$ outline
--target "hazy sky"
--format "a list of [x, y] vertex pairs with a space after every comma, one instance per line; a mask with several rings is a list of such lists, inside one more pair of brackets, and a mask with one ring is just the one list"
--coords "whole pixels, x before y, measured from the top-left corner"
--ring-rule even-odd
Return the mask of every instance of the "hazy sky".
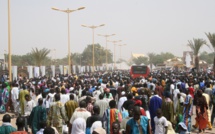
[[[56, 7], [62, 9], [75, 9], [82, 6], [87, 8], [70, 14], [71, 52], [82, 52], [85, 47], [89, 44], [92, 44], [92, 31], [88, 28], [81, 27], [81, 24], [92, 25], [106, 24], [105, 27], [98, 28], [95, 32], [95, 42], [105, 46], [105, 39], [96, 35], [98, 34], [110, 34], [115, 33], [116, 35], [109, 40], [122, 40], [127, 46], [122, 48], [122, 58], [128, 58], [131, 56], [131, 52], [147, 54], [149, 52], [159, 53], [162, 52], [170, 52], [181, 57], [184, 50], [190, 50], [186, 45], [188, 40], [192, 40], [194, 38], [202, 38], [207, 39], [204, 33], [207, 32], [215, 33], [215, 0], [11, 0], [11, 30], [12, 52], [14, 54], [25, 54], [31, 51], [32, 47], [56, 49], [56, 58], [61, 58], [67, 56], [67, 14], [65, 13], [52, 10], [51, 7]], [[8, 50], [7, 44], [8, 42], [8, 31], [7, 27], [8, 22], [7, 13], [7, 0], [0, 0], [0, 54], [4, 53], [4, 50]], [[112, 52], [114, 48], [113, 44], [109, 43], [108, 47]], [[117, 48], [117, 59], [119, 56], [119, 48]], [[211, 50], [205, 47], [204, 50], [211, 52]]]

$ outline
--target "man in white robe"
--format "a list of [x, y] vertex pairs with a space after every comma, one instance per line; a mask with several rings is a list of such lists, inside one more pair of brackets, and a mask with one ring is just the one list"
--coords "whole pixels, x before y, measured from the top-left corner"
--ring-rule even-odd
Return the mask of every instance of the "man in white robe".
[[17, 101], [19, 98], [19, 90], [18, 85], [19, 84], [15, 83], [11, 91], [11, 97], [14, 108], [14, 113], [17, 114], [18, 114], [19, 110], [19, 102]]

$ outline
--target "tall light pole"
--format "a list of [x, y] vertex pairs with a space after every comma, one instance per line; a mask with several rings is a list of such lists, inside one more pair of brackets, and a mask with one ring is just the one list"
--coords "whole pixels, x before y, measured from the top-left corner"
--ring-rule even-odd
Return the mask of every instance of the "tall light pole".
[[115, 54], [116, 49], [115, 51], [116, 48], [115, 48], [117, 44], [115, 44], [122, 41], [120, 40], [116, 41], [109, 41], [107, 42], [112, 42], [114, 45], [114, 70], [116, 66], [116, 52]]
[[[121, 55], [121, 48], [122, 46], [126, 46], [126, 44], [120, 44], [118, 45], [120, 48], [120, 60], [122, 60]], [[120, 63], [120, 70], [121, 68], [121, 61]]]
[[92, 58], [92, 62], [93, 70], [92, 70], [94, 73], [94, 62], [95, 64], [94, 59], [94, 30], [99, 27], [105, 26], [105, 24], [102, 24], [97, 26], [91, 25], [92, 26], [80, 25], [87, 28], [91, 28], [92, 30], [92, 47], [93, 45], [92, 51], [93, 49]]
[[11, 58], [11, 30], [10, 23], [11, 25], [10, 18], [10, 0], [8, 0], [8, 64], [9, 76], [9, 80], [11, 83], [12, 79], [12, 70], [11, 65], [12, 67], [11, 63], [12, 65]]
[[98, 36], [100, 36], [105, 37], [106, 41], [106, 70], [107, 68], [108, 60], [107, 51], [108, 51], [107, 47], [108, 37], [116, 35], [114, 34], [109, 34], [111, 35], [106, 34], [104, 35], [98, 34]]
[[62, 10], [57, 8], [52, 7], [53, 10], [60, 11], [66, 13], [67, 13], [68, 19], [68, 74], [72, 73], [71, 72], [71, 67], [70, 69], [71, 65], [71, 62], [70, 57], [71, 59], [70, 45], [70, 21], [69, 14], [75, 11], [81, 10], [85, 8], [86, 7], [81, 7], [74, 10], [67, 8], [66, 10]]

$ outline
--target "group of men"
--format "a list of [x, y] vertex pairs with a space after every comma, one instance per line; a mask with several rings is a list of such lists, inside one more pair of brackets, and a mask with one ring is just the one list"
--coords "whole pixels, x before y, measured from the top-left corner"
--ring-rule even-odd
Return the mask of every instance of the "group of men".
[[[54, 133], [89, 134], [147, 134], [170, 134], [191, 132], [192, 129], [199, 129], [200, 132], [204, 132], [207, 129], [212, 130], [213, 123], [215, 115], [215, 95], [214, 76], [206, 73], [198, 74], [183, 73], [183, 75], [178, 75], [178, 73], [172, 72], [151, 73], [147, 78], [138, 78], [132, 79], [127, 72], [118, 72], [112, 72], [76, 75], [58, 75], [52, 78], [42, 77], [30, 79], [19, 77], [19, 79], [11, 83], [6, 82], [2, 82], [1, 95], [1, 112], [6, 112], [13, 109], [16, 116], [24, 121], [24, 127], [26, 132], [31, 132], [34, 134], [43, 134], [45, 129], [55, 129]], [[191, 117], [196, 112], [196, 119], [192, 126]], [[4, 126], [0, 127], [0, 133]], [[196, 110], [194, 112], [194, 105]]]

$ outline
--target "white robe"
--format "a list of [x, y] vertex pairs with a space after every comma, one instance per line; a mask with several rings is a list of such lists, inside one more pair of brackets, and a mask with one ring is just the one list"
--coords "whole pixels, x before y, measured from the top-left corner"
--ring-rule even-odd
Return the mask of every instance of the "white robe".
[[122, 107], [123, 103], [128, 99], [124, 96], [120, 98], [118, 104], [118, 111], [119, 109], [122, 113]]

